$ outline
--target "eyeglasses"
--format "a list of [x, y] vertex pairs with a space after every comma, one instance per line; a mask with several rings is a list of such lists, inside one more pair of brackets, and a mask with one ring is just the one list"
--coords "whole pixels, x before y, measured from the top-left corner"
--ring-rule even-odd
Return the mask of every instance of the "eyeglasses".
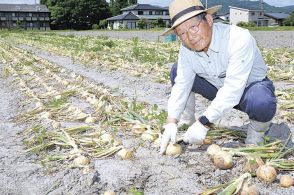
[[197, 34], [199, 30], [199, 26], [202, 21], [203, 20], [200, 20], [197, 25], [194, 25], [192, 26], [187, 30], [186, 31], [179, 34], [177, 32], [177, 34], [180, 38], [182, 40], [186, 40], [188, 38], [187, 33], [190, 33], [191, 35], [195, 35]]

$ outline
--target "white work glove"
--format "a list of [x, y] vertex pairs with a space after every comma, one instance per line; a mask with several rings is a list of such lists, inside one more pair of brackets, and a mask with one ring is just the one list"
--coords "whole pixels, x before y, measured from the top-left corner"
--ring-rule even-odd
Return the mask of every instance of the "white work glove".
[[209, 129], [203, 125], [197, 120], [194, 124], [189, 127], [184, 136], [184, 137], [183, 141], [190, 144], [202, 144], [202, 143], [206, 136], [207, 132]]
[[164, 154], [169, 143], [171, 141], [172, 143], [176, 143], [176, 137], [178, 129], [177, 130], [177, 125], [174, 123], [169, 123], [165, 125], [164, 126], [165, 130], [161, 138], [160, 150], [160, 154]]

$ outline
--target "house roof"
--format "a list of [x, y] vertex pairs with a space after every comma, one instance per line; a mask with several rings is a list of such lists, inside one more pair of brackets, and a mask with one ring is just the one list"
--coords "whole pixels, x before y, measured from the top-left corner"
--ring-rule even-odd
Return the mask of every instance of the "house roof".
[[147, 4], [137, 4], [135, 5], [134, 5], [121, 9], [121, 11], [125, 11], [138, 10], [168, 10], [168, 8], [167, 7], [163, 7]]
[[20, 4], [0, 4], [0, 11], [3, 12], [50, 12], [46, 5], [36, 5]]
[[284, 13], [276, 13], [268, 12], [270, 13], [265, 13], [265, 16], [276, 19], [284, 19], [289, 17], [291, 15]]
[[139, 17], [132, 13], [132, 12], [128, 12], [130, 13], [127, 13], [119, 15], [109, 18], [105, 19], [109, 21], [125, 20], [139, 20]]
[[253, 11], [265, 11], [261, 9], [260, 8], [253, 5], [243, 5], [241, 6], [236, 7], [234, 6], [228, 6], [231, 8], [244, 10]]

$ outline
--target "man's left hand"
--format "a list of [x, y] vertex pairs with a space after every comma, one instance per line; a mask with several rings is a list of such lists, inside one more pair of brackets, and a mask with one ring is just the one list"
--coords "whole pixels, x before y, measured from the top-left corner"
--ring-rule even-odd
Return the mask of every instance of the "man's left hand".
[[202, 125], [198, 120], [190, 126], [184, 136], [184, 137], [183, 141], [190, 144], [202, 144], [203, 140], [205, 139], [207, 132], [210, 129]]

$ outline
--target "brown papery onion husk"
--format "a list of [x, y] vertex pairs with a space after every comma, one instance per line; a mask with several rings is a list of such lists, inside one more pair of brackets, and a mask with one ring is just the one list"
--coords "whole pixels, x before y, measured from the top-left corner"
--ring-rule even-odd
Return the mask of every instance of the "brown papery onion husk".
[[280, 185], [285, 188], [288, 188], [294, 185], [294, 179], [289, 175], [282, 175], [280, 179]]
[[275, 169], [272, 166], [268, 165], [263, 165], [261, 166], [257, 169], [256, 174], [258, 178], [264, 180], [264, 181], [272, 183], [276, 178], [277, 177], [277, 173]]

